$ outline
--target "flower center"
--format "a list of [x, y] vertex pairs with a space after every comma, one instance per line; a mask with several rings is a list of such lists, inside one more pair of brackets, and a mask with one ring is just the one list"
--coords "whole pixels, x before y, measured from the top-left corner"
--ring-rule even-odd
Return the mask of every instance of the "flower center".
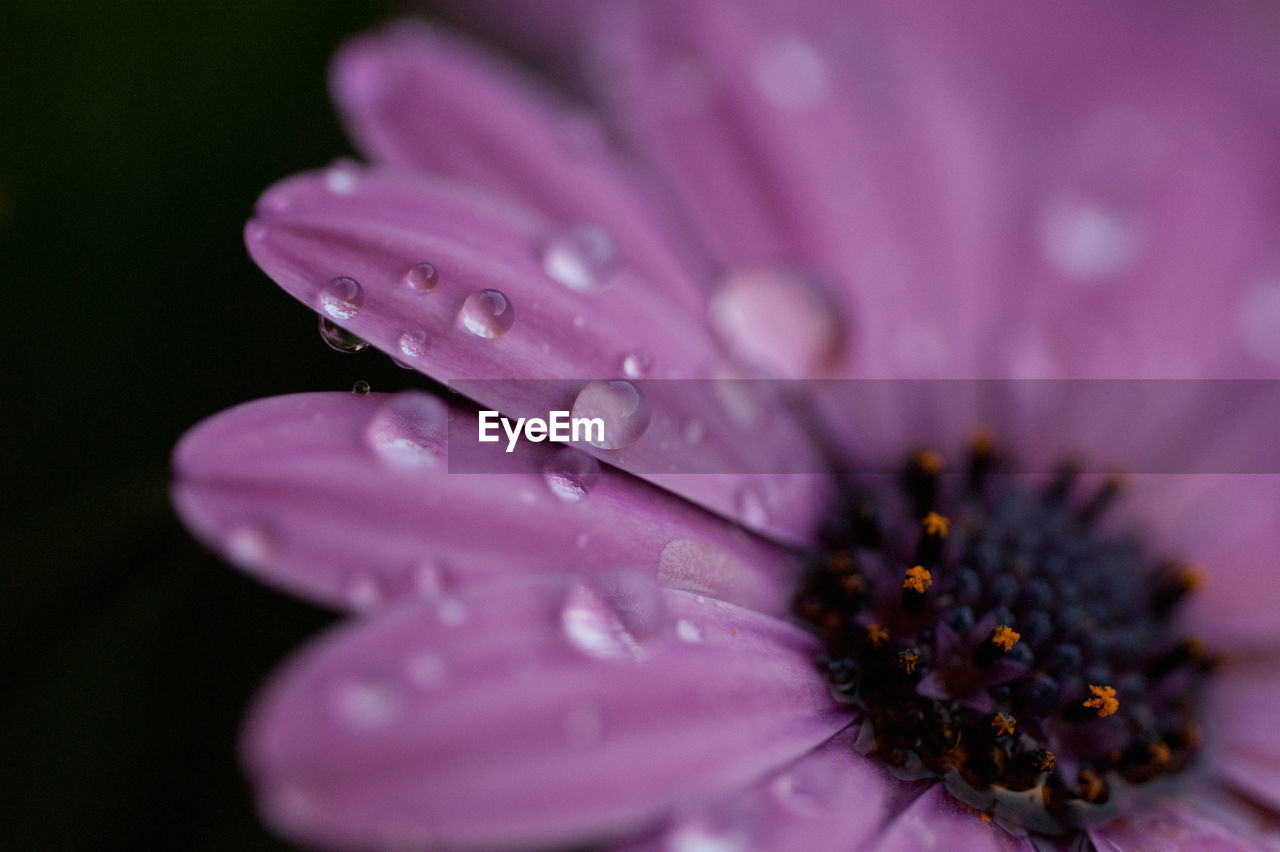
[[812, 626], [826, 647], [820, 663], [836, 699], [857, 712], [855, 748], [878, 757], [899, 777], [941, 779], [953, 795], [1019, 833], [1063, 834], [1110, 817], [1141, 784], [1178, 772], [1190, 763], [1199, 745], [1195, 697], [1214, 662], [1197, 639], [1176, 635], [1171, 622], [1175, 607], [1201, 580], [1194, 566], [1155, 559], [1136, 537], [1107, 537], [1097, 522], [1123, 489], [1116, 477], [1084, 496], [1077, 471], [1067, 465], [1046, 485], [1032, 487], [1000, 474], [991, 438], [983, 433], [971, 442], [966, 472], [944, 477], [942, 456], [930, 449], [913, 454], [895, 485], [851, 493], [824, 534], [824, 549], [811, 558], [793, 611]]

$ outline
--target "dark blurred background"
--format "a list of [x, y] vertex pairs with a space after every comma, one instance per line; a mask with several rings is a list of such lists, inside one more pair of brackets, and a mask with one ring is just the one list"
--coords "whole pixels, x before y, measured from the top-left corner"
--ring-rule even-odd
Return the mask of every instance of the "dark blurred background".
[[3, 676], [0, 846], [17, 849], [138, 848], [227, 849], [282, 848], [258, 824], [235, 761], [236, 740], [243, 708], [272, 665], [333, 617], [246, 580], [195, 544], [175, 521], [167, 500], [169, 451], [183, 430], [220, 409], [263, 395], [350, 387], [357, 378], [389, 390], [415, 381], [373, 351], [345, 357], [321, 345], [312, 314], [273, 286], [245, 256], [240, 231], [259, 192], [280, 177], [353, 153], [329, 105], [325, 79], [329, 57], [343, 38], [399, 12], [392, 0], [113, 2], [10, 0], [0, 4], [0, 265], [8, 314], [3, 419]]

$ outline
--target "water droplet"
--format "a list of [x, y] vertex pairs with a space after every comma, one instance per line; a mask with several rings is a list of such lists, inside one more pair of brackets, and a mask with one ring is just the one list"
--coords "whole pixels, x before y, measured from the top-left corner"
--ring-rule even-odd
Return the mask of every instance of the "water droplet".
[[653, 358], [648, 352], [641, 350], [635, 350], [625, 355], [622, 362], [622, 369], [625, 376], [631, 379], [642, 379], [648, 376], [653, 364]]
[[350, 727], [363, 732], [373, 732], [387, 727], [400, 715], [404, 701], [398, 688], [386, 680], [345, 680], [336, 687], [334, 709], [340, 721]]
[[325, 174], [325, 185], [330, 192], [342, 196], [348, 196], [354, 193], [358, 187], [358, 176], [350, 167], [343, 165], [331, 167]]
[[571, 645], [588, 656], [603, 659], [627, 658], [638, 659], [642, 656], [642, 650], [632, 635], [626, 630], [617, 612], [594, 591], [581, 583], [575, 583], [569, 591], [563, 603], [561, 611], [561, 625], [563, 634]]
[[738, 512], [739, 518], [748, 525], [754, 527], [760, 527], [766, 524], [768, 520], [768, 513], [764, 496], [758, 484], [748, 483], [738, 490], [735, 501]]
[[785, 809], [802, 816], [817, 816], [822, 814], [825, 806], [833, 797], [839, 786], [838, 774], [831, 761], [815, 756], [802, 762], [794, 768], [774, 778], [769, 787], [776, 802]]
[[566, 713], [562, 721], [563, 733], [569, 745], [579, 747], [588, 746], [599, 742], [603, 735], [603, 713], [600, 707], [594, 704], [582, 704], [571, 707]]
[[676, 635], [683, 641], [689, 643], [700, 643], [702, 640], [702, 631], [700, 627], [694, 623], [686, 619], [679, 619], [676, 623]]
[[572, 418], [599, 419], [603, 421], [603, 440], [589, 442], [594, 446], [606, 449], [620, 449], [634, 444], [646, 431], [652, 415], [651, 407], [639, 387], [625, 380], [596, 380], [585, 386], [578, 394], [574, 401], [571, 413]]
[[544, 465], [542, 470], [545, 482], [552, 493], [565, 502], [574, 503], [585, 497], [598, 481], [600, 467], [598, 462], [589, 455], [573, 448], [564, 448], [557, 451]]
[[325, 317], [319, 316], [319, 329], [322, 340], [331, 348], [337, 351], [348, 354], [358, 352], [368, 347], [369, 342], [345, 330]]
[[442, 685], [445, 679], [447, 669], [445, 661], [437, 654], [431, 651], [423, 650], [409, 656], [406, 660], [404, 666], [404, 675], [411, 684], [423, 689], [434, 689]]
[[737, 361], [783, 378], [811, 377], [834, 364], [844, 342], [843, 322], [832, 300], [816, 280], [798, 270], [785, 267], [758, 267], [732, 271], [720, 279], [711, 298], [709, 316], [713, 328]]
[[630, 636], [639, 640], [664, 632], [669, 623], [669, 616], [662, 588], [652, 573], [625, 569], [605, 572], [592, 577], [591, 588], [612, 610]]
[[514, 307], [508, 298], [498, 290], [486, 289], [475, 292], [466, 298], [460, 312], [460, 319], [466, 330], [478, 337], [489, 339], [500, 337], [512, 327], [515, 318]]
[[356, 380], [353, 384], [352, 389], [352, 393], [359, 396], [367, 396], [371, 391], [371, 387], [370, 383], [364, 380]]
[[1249, 353], [1264, 363], [1280, 366], [1280, 278], [1266, 282], [1248, 294], [1240, 306], [1237, 316], [1237, 326], [1241, 341]]
[[822, 100], [830, 90], [830, 77], [824, 59], [813, 45], [797, 36], [791, 36], [775, 42], [759, 53], [754, 64], [755, 83], [762, 97], [775, 106], [786, 109], [799, 109], [811, 106]]
[[607, 288], [612, 282], [613, 272], [617, 262], [617, 251], [612, 236], [601, 225], [586, 223], [572, 226], [555, 234], [545, 243], [542, 253], [542, 263], [545, 274], [554, 281], [573, 291], [582, 293], [595, 292]]
[[399, 339], [399, 348], [402, 354], [408, 358], [415, 359], [425, 357], [428, 351], [430, 341], [426, 332], [422, 330], [412, 330], [404, 333]]
[[685, 822], [669, 830], [665, 839], [668, 852], [745, 852], [747, 846], [740, 832], [728, 830], [724, 827], [705, 823], [701, 820]]
[[1137, 259], [1143, 244], [1143, 235], [1138, 221], [1133, 213], [1115, 204], [1098, 199], [1075, 196], [1063, 196], [1052, 199], [1042, 207], [1036, 223], [1036, 239], [1041, 250], [1052, 264], [1071, 280], [1081, 284], [1096, 285], [1114, 277], [1129, 268]]
[[349, 277], [339, 277], [333, 279], [322, 288], [320, 294], [320, 303], [323, 310], [335, 319], [349, 319], [355, 316], [362, 307], [364, 299], [363, 290], [355, 280]]
[[464, 624], [469, 617], [469, 610], [463, 602], [455, 598], [449, 598], [442, 601], [438, 606], [437, 613], [441, 623], [447, 626], [455, 627]]
[[275, 536], [264, 526], [257, 524], [246, 524], [232, 527], [226, 534], [223, 540], [223, 548], [227, 559], [234, 565], [243, 569], [259, 568], [268, 565], [277, 553], [278, 543]]
[[384, 603], [386, 599], [386, 593], [378, 577], [368, 571], [358, 571], [352, 573], [344, 584], [343, 593], [348, 605], [357, 611], [364, 612], [374, 609]]
[[432, 263], [423, 262], [415, 265], [405, 275], [404, 280], [406, 285], [412, 289], [421, 292], [429, 292], [437, 286], [439, 278], [439, 272]]
[[391, 397], [374, 413], [365, 429], [365, 439], [380, 459], [394, 467], [409, 471], [434, 468], [447, 448], [448, 408], [442, 401], [425, 393], [405, 392]]

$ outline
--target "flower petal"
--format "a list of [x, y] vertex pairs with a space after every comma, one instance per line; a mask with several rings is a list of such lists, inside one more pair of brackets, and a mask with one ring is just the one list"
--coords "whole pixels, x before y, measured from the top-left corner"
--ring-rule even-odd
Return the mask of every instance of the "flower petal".
[[933, 784], [889, 824], [881, 837], [868, 848], [878, 852], [917, 852], [930, 849], [971, 850], [1025, 850], [1029, 852], [1034, 849], [1025, 837], [1012, 837], [986, 817], [959, 802], [948, 794], [942, 784]]
[[[246, 231], [250, 252], [261, 267], [290, 293], [350, 331], [428, 375], [450, 383], [482, 404], [515, 416], [546, 418], [550, 410], [568, 410], [589, 379], [614, 379], [647, 393], [628, 362], [640, 352], [653, 361], [644, 371], [647, 380], [704, 378], [716, 374], [718, 360], [700, 317], [671, 303], [630, 270], [620, 270], [617, 283], [602, 292], [582, 292], [554, 283], [538, 262], [539, 247], [554, 228], [540, 215], [513, 203], [429, 178], [385, 170], [365, 172], [346, 166], [282, 182], [265, 193]], [[819, 470], [809, 438], [790, 416], [768, 416], [744, 428], [702, 383], [661, 382], [647, 390], [653, 417], [619, 449], [590, 451], [729, 516], [793, 540], [806, 541], [824, 504], [824, 484], [811, 477], [777, 478], [768, 485], [776, 507], [765, 515], [743, 506], [740, 493], [752, 472]], [[427, 293], [405, 279], [419, 262], [431, 262], [438, 276]], [[705, 441], [689, 441], [689, 425], [696, 423], [711, 431]], [[711, 471], [718, 476], [664, 475]]]
[[1230, 852], [1280, 848], [1280, 844], [1274, 836], [1269, 837], [1261, 830], [1238, 819], [1227, 825], [1206, 815], [1197, 800], [1188, 798], [1181, 800], [1160, 800], [1147, 803], [1116, 820], [1088, 832], [1099, 852], [1219, 852]]
[[335, 99], [357, 144], [376, 162], [459, 177], [516, 199], [567, 226], [586, 223], [602, 226], [616, 243], [619, 254], [643, 272], [649, 286], [661, 289], [687, 310], [696, 311], [702, 303], [710, 275], [709, 262], [686, 245], [676, 215], [657, 201], [654, 184], [612, 151], [603, 128], [591, 114], [546, 90], [526, 71], [511, 66], [503, 58], [448, 32], [404, 20], [347, 43], [336, 57], [331, 74]]
[[295, 838], [347, 845], [401, 845], [412, 842], [474, 846], [551, 844], [633, 829], [682, 801], [741, 785], [805, 753], [848, 722], [836, 709], [812, 663], [815, 641], [777, 620], [672, 590], [663, 594], [677, 629], [632, 635], [628, 653], [608, 658], [582, 642], [581, 586], [545, 577], [536, 582], [498, 584], [458, 598], [460, 613], [444, 622], [434, 608], [414, 605], [342, 629], [295, 659], [281, 672], [253, 712], [246, 733], [246, 760], [269, 820]]
[[522, 442], [503, 473], [450, 473], [449, 434], [475, 436], [475, 414], [449, 409], [439, 399], [418, 393], [361, 396], [335, 393], [300, 395], [260, 400], [222, 413], [189, 431], [176, 450], [174, 500], [186, 523], [208, 544], [253, 574], [327, 604], [360, 609], [376, 608], [406, 597], [440, 597], [454, 586], [496, 576], [574, 571], [595, 577], [624, 569], [777, 615], [787, 611], [795, 556], [633, 477], [600, 466], [575, 450]]
[[1273, 650], [1263, 658], [1230, 662], [1215, 676], [1209, 696], [1206, 756], [1215, 771], [1274, 810], [1280, 811], [1280, 732], [1276, 725], [1276, 709], [1280, 704], [1280, 662]]

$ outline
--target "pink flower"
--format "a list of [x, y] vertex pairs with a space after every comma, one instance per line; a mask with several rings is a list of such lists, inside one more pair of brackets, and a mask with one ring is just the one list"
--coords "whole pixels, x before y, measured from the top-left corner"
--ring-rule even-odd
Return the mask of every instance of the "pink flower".
[[[369, 166], [346, 162], [284, 181], [263, 194], [245, 237], [262, 269], [330, 324], [512, 416], [534, 416], [605, 395], [627, 437], [592, 453], [524, 442], [501, 473], [465, 473], [458, 437], [477, 434], [474, 409], [426, 394], [305, 394], [252, 402], [201, 423], [177, 447], [174, 501], [192, 531], [243, 569], [306, 597], [360, 614], [289, 661], [266, 687], [247, 724], [243, 755], [267, 820], [286, 836], [319, 846], [479, 848], [601, 843], [707, 849], [1001, 848], [1091, 842], [1102, 848], [1247, 848], [1272, 842], [1280, 791], [1275, 554], [1280, 482], [1238, 467], [1275, 443], [1259, 412], [1183, 406], [1164, 389], [1102, 408], [1008, 384], [993, 407], [983, 385], [957, 381], [940, 397], [902, 387], [792, 385], [762, 409], [754, 386], [662, 383], [764, 375], [792, 379], [1270, 379], [1280, 367], [1280, 289], [1275, 251], [1280, 92], [1269, 11], [1134, 4], [992, 5], [682, 2], [575, 6], [603, 113], [574, 107], [531, 77], [455, 36], [405, 23], [349, 43], [334, 65], [333, 91]], [[1105, 519], [1112, 492], [1073, 478], [999, 477], [976, 442], [969, 477], [939, 476], [934, 455], [916, 455], [908, 478], [811, 476], [832, 450], [888, 472], [924, 443], [954, 457], [977, 425], [989, 425], [1006, 455], [1040, 469], [1083, 447], [1105, 463], [1174, 458], [1181, 477], [1137, 475]], [[1213, 582], [1188, 596], [1196, 574], [1171, 555], [1206, 565]]]

